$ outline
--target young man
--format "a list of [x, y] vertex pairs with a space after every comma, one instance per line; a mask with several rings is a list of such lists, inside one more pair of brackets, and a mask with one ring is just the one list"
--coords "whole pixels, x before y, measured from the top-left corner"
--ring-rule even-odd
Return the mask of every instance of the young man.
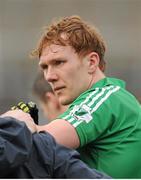
[[93, 179], [104, 178], [109, 178], [109, 177], [93, 169], [91, 169], [84, 163], [79, 159], [79, 155], [76, 151], [63, 147], [56, 143], [52, 136], [48, 133], [43, 132], [39, 133], [35, 133], [32, 135], [26, 126], [24, 122], [17, 121], [16, 119], [10, 118], [4, 118], [0, 117], [0, 178], [71, 178], [83, 178], [87, 179], [91, 178]]
[[45, 118], [50, 122], [56, 118], [57, 118], [57, 116], [61, 114], [66, 110], [67, 110], [68, 106], [65, 106], [60, 103], [58, 99], [56, 94], [53, 91], [50, 85], [45, 79], [42, 71], [40, 71], [37, 75], [37, 76], [33, 84], [33, 89], [32, 87], [33, 93], [38, 99], [40, 108], [42, 111]]
[[88, 164], [89, 166], [105, 172], [114, 178], [141, 178], [141, 170], [140, 166], [141, 162], [141, 155], [140, 151], [141, 147], [141, 110], [140, 105], [134, 96], [125, 89], [125, 84], [122, 80], [106, 77], [104, 73], [105, 65], [104, 57], [105, 51], [105, 44], [102, 37], [95, 28], [76, 16], [72, 16], [63, 18], [59, 21], [47, 27], [39, 43], [39, 45], [33, 54], [39, 57], [39, 65], [43, 70], [45, 79], [49, 82], [53, 90], [56, 94], [61, 104], [66, 105], [71, 104], [67, 110], [58, 118], [47, 125], [43, 126], [37, 126], [26, 120], [28, 119], [26, 114], [22, 112], [8, 112], [3, 116], [13, 116], [20, 120], [24, 120], [31, 129], [37, 129], [38, 131], [45, 130], [51, 134], [55, 138], [57, 142], [71, 148], [77, 149], [80, 152], [82, 160]]

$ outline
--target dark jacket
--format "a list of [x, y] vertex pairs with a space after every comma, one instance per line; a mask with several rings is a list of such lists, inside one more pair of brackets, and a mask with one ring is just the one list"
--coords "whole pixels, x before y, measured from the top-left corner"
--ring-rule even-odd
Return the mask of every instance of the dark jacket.
[[91, 169], [79, 159], [79, 155], [77, 151], [69, 149], [60, 145], [56, 143], [53, 137], [48, 133], [43, 132], [39, 133], [36, 133], [32, 135], [26, 126], [24, 122], [18, 121], [12, 118], [0, 118], [0, 178], [78, 178], [88, 178], [86, 179], [93, 178], [109, 178], [109, 177], [95, 170]]

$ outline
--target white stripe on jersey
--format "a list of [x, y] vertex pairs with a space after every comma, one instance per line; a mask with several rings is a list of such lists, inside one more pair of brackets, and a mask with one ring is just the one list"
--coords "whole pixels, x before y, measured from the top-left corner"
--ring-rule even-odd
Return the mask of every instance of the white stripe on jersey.
[[[96, 111], [102, 104], [105, 100], [106, 101], [111, 94], [119, 90], [120, 88], [121, 87], [117, 86], [116, 87], [109, 91], [108, 92], [99, 102], [95, 105], [91, 112], [92, 113]], [[74, 126], [75, 127], [76, 127], [84, 121], [78, 121], [72, 125]]]
[[106, 87], [102, 88], [102, 91], [94, 97], [90, 103], [89, 102], [88, 106], [91, 107], [97, 99], [103, 95], [105, 91], [110, 89], [113, 88], [114, 88], [114, 86], [110, 86], [106, 88], [104, 88]]
[[[106, 96], [107, 94], [111, 93], [110, 94], [114, 91], [114, 89], [118, 87], [119, 90], [120, 87], [118, 86], [114, 87], [113, 85], [109, 85], [111, 86], [107, 86], [102, 88], [95, 88], [95, 91], [91, 92], [86, 98], [79, 106], [82, 106], [84, 104], [88, 104], [86, 105], [90, 107], [95, 104], [94, 103], [96, 100], [101, 99], [98, 101], [96, 105], [95, 105], [97, 108], [107, 99], [110, 95]], [[69, 122], [71, 122], [75, 120], [75, 119], [72, 115], [72, 114], [74, 110], [75, 106], [74, 107], [69, 113], [69, 114], [62, 118], [65, 119]], [[107, 92], [103, 98], [99, 99], [101, 98], [99, 97], [103, 97], [102, 96], [106, 90], [110, 90], [110, 91]], [[83, 122], [84, 121], [78, 121], [72, 125], [75, 127], [75, 124]], [[104, 99], [104, 97], [107, 97], [103, 102], [102, 103], [102, 99]], [[97, 93], [100, 89], [101, 91], [98, 93]], [[92, 101], [91, 102], [90, 99], [91, 97]], [[98, 107], [97, 106], [97, 105], [98, 104], [99, 104]], [[93, 112], [92, 110], [91, 114]], [[90, 102], [88, 103], [89, 100]], [[111, 90], [109, 89], [113, 89]], [[93, 108], [95, 108], [94, 106]], [[71, 119], [68, 119], [69, 118]]]
[[[99, 90], [99, 88], [96, 88], [95, 91], [94, 91], [87, 96], [86, 99], [79, 105], [81, 106], [86, 103], [87, 103], [87, 100], [88, 102], [91, 97], [92, 96], [96, 94]], [[62, 119], [67, 119], [71, 114], [73, 112], [74, 108], [73, 108], [68, 115], [67, 115]], [[70, 121], [69, 120], [69, 122], [70, 122]]]
[[109, 96], [113, 93], [119, 90], [120, 88], [121, 87], [117, 86], [116, 87], [108, 92], [96, 105], [91, 112], [92, 113], [96, 111], [101, 105], [105, 100], [106, 102], [106, 98], [107, 100]]

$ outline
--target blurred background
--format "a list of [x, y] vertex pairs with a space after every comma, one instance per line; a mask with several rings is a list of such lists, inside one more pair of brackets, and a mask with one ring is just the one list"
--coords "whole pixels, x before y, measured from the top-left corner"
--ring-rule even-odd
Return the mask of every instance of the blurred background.
[[[0, 113], [1, 113], [7, 110], [13, 105], [22, 100], [26, 102], [31, 100], [37, 102], [31, 91], [33, 83], [36, 77], [38, 69], [38, 60], [29, 59], [29, 52], [35, 47], [40, 36], [43, 28], [45, 25], [49, 24], [52, 19], [76, 14], [80, 16], [87, 21], [96, 25], [102, 34], [107, 43], [108, 48], [106, 54], [107, 68], [106, 73], [107, 75], [123, 79], [127, 82], [127, 89], [135, 95], [139, 100], [141, 97], [141, 0], [0, 0]], [[45, 121], [40, 111], [40, 124], [44, 124]]]

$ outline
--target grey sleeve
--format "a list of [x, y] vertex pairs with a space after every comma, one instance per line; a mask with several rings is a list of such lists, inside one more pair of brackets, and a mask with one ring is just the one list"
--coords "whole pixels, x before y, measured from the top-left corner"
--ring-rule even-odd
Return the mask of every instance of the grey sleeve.
[[80, 160], [80, 154], [75, 150], [69, 149], [65, 147], [61, 146], [59, 148], [58, 144], [55, 148], [55, 154], [56, 154], [54, 170], [54, 177], [60, 178], [79, 179], [106, 179], [111, 178], [105, 174], [94, 169], [89, 168], [84, 162]]
[[28, 159], [31, 150], [32, 144], [32, 135], [26, 126], [24, 122], [21, 122], [13, 118], [9, 117], [5, 118], [0, 118], [0, 177], [4, 177], [21, 165]]
[[[110, 178], [109, 176], [105, 175], [105, 174], [90, 168], [82, 161], [80, 160], [80, 156], [78, 152], [72, 149], [67, 148], [58, 144], [54, 139], [49, 133], [40, 133], [39, 135], [35, 134], [34, 137], [34, 147], [36, 147], [36, 152], [39, 151], [38, 156], [42, 165], [42, 168], [44, 163], [44, 167], [50, 176], [50, 178], [66, 178], [73, 179], [71, 178], [80, 179], [106, 179]], [[39, 178], [46, 178], [40, 175], [44, 173], [41, 173], [41, 165], [40, 167], [40, 173], [37, 169], [36, 167], [36, 173], [34, 169], [34, 177]], [[37, 162], [34, 162], [34, 166], [35, 164]], [[39, 164], [39, 159], [38, 162]]]
[[57, 144], [53, 137], [48, 133], [36, 133], [32, 135], [26, 126], [24, 122], [18, 121], [12, 118], [0, 118], [0, 177], [4, 177], [27, 178], [67, 178], [71, 179], [73, 178], [78, 179], [82, 178], [89, 179], [95, 179], [102, 178], [106, 179], [110, 177], [90, 168], [83, 162], [80, 159], [79, 153], [76, 151]]

